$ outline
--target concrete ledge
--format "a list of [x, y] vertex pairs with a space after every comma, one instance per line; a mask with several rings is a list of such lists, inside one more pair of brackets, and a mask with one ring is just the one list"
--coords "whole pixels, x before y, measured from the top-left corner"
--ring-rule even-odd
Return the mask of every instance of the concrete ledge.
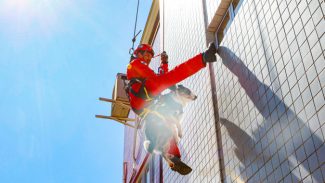
[[140, 42], [143, 43], [151, 44], [156, 34], [159, 23], [159, 0], [153, 0], [151, 8], [146, 22], [145, 28], [143, 32], [142, 37]]
[[222, 22], [223, 18], [229, 7], [232, 1], [233, 0], [222, 0], [219, 5], [215, 14], [208, 26], [208, 31], [211, 32], [216, 32], [219, 27], [220, 23]]

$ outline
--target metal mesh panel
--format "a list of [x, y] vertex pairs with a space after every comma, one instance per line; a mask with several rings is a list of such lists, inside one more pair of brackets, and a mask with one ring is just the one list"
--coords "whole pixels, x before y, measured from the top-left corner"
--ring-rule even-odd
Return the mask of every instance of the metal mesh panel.
[[218, 62], [215, 66], [217, 86], [217, 90], [222, 127], [222, 134], [225, 162], [226, 182], [235, 182], [239, 181], [250, 182], [295, 182], [299, 181], [310, 182], [324, 182], [324, 157], [319, 154], [324, 153], [324, 127], [325, 122], [324, 81], [324, 29], [317, 27], [324, 27], [324, 13], [321, 7], [321, 1], [282, 1], [266, 0], [260, 1], [246, 0], [236, 16], [221, 45], [225, 46], [223, 60], [218, 57]]

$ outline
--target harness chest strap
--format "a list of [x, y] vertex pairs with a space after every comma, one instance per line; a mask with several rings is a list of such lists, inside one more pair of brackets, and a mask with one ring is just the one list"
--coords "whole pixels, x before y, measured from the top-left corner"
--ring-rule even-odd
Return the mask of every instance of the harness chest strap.
[[[150, 96], [150, 95], [145, 86], [145, 84], [146, 80], [141, 78], [132, 78], [129, 83], [129, 86], [128, 86], [130, 93], [131, 93], [135, 96], [145, 100], [146, 101], [150, 101], [154, 99]], [[137, 92], [132, 89], [132, 85], [136, 83], [140, 83], [141, 85], [141, 86], [138, 92]]]

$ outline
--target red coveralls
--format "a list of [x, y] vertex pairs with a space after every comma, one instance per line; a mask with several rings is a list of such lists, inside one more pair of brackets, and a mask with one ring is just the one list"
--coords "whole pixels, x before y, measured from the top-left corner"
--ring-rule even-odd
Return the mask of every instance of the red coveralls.
[[161, 75], [168, 72], [168, 63], [161, 63], [160, 68], [159, 66], [158, 71], [159, 75]]
[[[162, 91], [176, 84], [199, 71], [207, 65], [203, 61], [203, 54], [199, 54], [176, 67], [168, 72], [168, 64], [162, 64], [159, 73], [165, 73], [163, 74], [157, 75], [153, 70], [149, 68], [148, 64], [144, 61], [139, 59], [135, 59], [128, 65], [127, 70], [127, 76], [128, 80], [135, 78], [146, 79], [145, 83], [145, 87], [148, 92], [150, 96], [154, 97], [159, 95]], [[146, 101], [145, 99], [134, 96], [130, 91], [129, 93], [131, 106], [134, 111], [139, 114], [142, 110], [150, 104], [150, 101]], [[171, 144], [168, 153], [172, 154], [176, 156], [180, 157], [180, 153], [174, 138], [170, 143]], [[141, 83], [134, 83], [131, 87], [134, 91], [138, 92], [141, 87]]]

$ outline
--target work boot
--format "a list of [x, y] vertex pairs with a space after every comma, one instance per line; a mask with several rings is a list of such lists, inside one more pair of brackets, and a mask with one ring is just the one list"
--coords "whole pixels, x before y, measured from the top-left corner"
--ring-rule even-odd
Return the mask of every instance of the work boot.
[[213, 43], [210, 43], [208, 49], [204, 52], [203, 53], [203, 62], [206, 63], [215, 62], [216, 60], [216, 56], [215, 54], [217, 53], [217, 49], [215, 43], [211, 42]]
[[192, 168], [187, 165], [183, 162], [182, 163], [181, 159], [175, 156], [169, 159], [173, 162], [173, 165], [171, 165], [171, 169], [174, 171], [176, 171], [182, 175], [186, 175], [190, 173], [192, 170]]

